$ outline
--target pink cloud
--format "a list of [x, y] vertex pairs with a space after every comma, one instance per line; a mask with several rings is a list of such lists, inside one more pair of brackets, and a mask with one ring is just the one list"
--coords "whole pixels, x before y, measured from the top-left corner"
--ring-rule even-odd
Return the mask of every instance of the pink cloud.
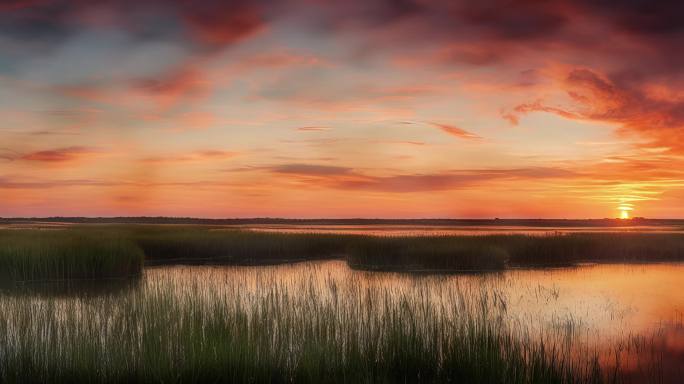
[[325, 126], [305, 126], [303, 127], [299, 127], [295, 129], [298, 131], [328, 131], [332, 129], [332, 128]]
[[580, 176], [574, 172], [561, 168], [536, 167], [505, 169], [480, 169], [447, 171], [431, 173], [399, 174], [383, 176], [378, 176], [364, 173], [348, 167], [313, 164], [292, 163], [260, 168], [253, 168], [252, 171], [265, 170], [274, 174], [292, 178], [300, 183], [323, 188], [346, 190], [365, 190], [398, 193], [423, 192], [450, 190], [456, 190], [468, 187], [478, 188], [487, 183], [494, 181], [518, 180], [561, 179], [574, 178]]
[[463, 139], [472, 140], [477, 140], [482, 139], [482, 137], [458, 127], [451, 125], [439, 123], [431, 122], [432, 125], [438, 128], [444, 132], [452, 136]]
[[214, 161], [218, 161], [230, 159], [238, 155], [237, 152], [218, 150], [202, 150], [193, 152], [175, 155], [150, 156], [142, 159], [141, 161], [145, 163], [172, 163], [193, 162]]
[[87, 147], [74, 146], [72, 147], [68, 147], [49, 150], [38, 151], [25, 154], [20, 156], [19, 159], [27, 161], [43, 162], [48, 163], [61, 163], [73, 161], [91, 155], [98, 153], [98, 151]]
[[189, 2], [184, 2], [183, 11], [183, 18], [187, 23], [195, 39], [205, 44], [219, 46], [233, 44], [252, 36], [264, 30], [266, 26], [257, 8], [249, 3], [213, 1], [201, 2]]
[[520, 116], [534, 112], [546, 112], [555, 114], [568, 119], [595, 121], [617, 125], [622, 134], [636, 134], [651, 139], [647, 146], [659, 146], [666, 147], [678, 152], [684, 151], [684, 138], [680, 132], [684, 127], [684, 98], [672, 95], [655, 97], [646, 92], [641, 82], [630, 78], [610, 78], [586, 69], [573, 69], [564, 80], [563, 85], [572, 102], [570, 106], [549, 106], [540, 101], [520, 104], [503, 116], [513, 123], [517, 123]]

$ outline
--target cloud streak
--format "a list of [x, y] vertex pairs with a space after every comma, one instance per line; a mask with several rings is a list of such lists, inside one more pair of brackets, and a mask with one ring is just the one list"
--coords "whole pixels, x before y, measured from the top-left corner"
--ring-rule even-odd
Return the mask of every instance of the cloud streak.
[[516, 180], [530, 180], [551, 179], [575, 177], [576, 173], [564, 169], [539, 167], [512, 169], [479, 169], [444, 171], [436, 173], [395, 174], [387, 175], [373, 175], [348, 167], [311, 164], [291, 163], [255, 169], [252, 171], [267, 171], [274, 174], [286, 176], [305, 184], [317, 187], [343, 190], [374, 191], [393, 193], [406, 193], [457, 190], [465, 188], [478, 188], [495, 181]]
[[483, 138], [470, 132], [456, 126], [447, 124], [431, 122], [430, 124], [436, 127], [447, 134], [461, 139], [472, 140], [478, 140]]
[[92, 148], [77, 146], [73, 146], [71, 147], [60, 148], [54, 149], [37, 151], [24, 154], [17, 157], [17, 159], [31, 162], [54, 163], [64, 163], [78, 160], [84, 157], [90, 156], [98, 153], [98, 151]]
[[202, 162], [222, 161], [224, 160], [231, 159], [238, 155], [237, 152], [218, 150], [204, 150], [200, 151], [197, 151], [184, 154], [160, 156], [151, 156], [140, 159], [144, 163], [162, 164], [173, 163]]
[[303, 126], [305, 127], [300, 127], [296, 128], [297, 131], [308, 132], [330, 131], [332, 128], [325, 126]]

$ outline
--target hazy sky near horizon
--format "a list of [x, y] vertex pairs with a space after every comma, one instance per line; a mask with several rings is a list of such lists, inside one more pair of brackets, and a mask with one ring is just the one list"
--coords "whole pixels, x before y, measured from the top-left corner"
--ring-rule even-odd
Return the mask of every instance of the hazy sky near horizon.
[[639, 217], [684, 217], [684, 5], [681, 1], [385, 0], [288, 0], [266, 1], [154, 0], [7, 0], [0, 2], [0, 216], [75, 216], [150, 215], [220, 217], [534, 217], [573, 218], [618, 216], [620, 207]]

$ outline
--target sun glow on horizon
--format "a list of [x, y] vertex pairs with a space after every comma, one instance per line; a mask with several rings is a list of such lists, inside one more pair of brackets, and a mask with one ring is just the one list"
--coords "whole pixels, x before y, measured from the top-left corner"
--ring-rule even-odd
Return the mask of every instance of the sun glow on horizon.
[[630, 205], [622, 205], [618, 207], [619, 212], [620, 210], [620, 216], [619, 214], [620, 219], [630, 219], [630, 211], [633, 211], [634, 208]]

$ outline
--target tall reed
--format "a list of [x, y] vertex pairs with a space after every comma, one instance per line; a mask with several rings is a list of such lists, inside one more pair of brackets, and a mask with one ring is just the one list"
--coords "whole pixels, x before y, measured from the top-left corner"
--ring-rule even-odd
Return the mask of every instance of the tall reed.
[[350, 236], [317, 234], [291, 234], [256, 232], [194, 226], [168, 227], [142, 226], [130, 228], [131, 236], [144, 251], [149, 261], [159, 263], [171, 263], [175, 262], [188, 263], [254, 264], [268, 264], [339, 257], [343, 256]]
[[349, 243], [347, 260], [350, 266], [355, 268], [377, 270], [432, 271], [492, 271], [505, 269], [509, 256], [503, 248], [479, 241], [472, 241], [451, 237], [408, 237], [404, 238], [390, 237], [369, 237], [358, 237]]
[[518, 235], [444, 236], [391, 237], [387, 238], [369, 237], [359, 237], [350, 241], [348, 259], [351, 266], [366, 269], [389, 269], [488, 270], [502, 269], [508, 266], [522, 267], [549, 266], [565, 266], [585, 262], [606, 263], [684, 261], [684, 234], [668, 233], [661, 234], [645, 233], [583, 233], [561, 234], [556, 233], [542, 236]]
[[472, 290], [461, 288], [445, 291], [431, 283], [417, 284], [408, 289], [398, 289], [369, 283], [364, 279], [345, 281], [329, 278], [315, 278], [311, 271], [303, 270], [288, 280], [260, 274], [255, 281], [237, 279], [211, 283], [195, 275], [177, 284], [170, 275], [149, 280], [143, 288], [117, 296], [65, 299], [20, 299], [0, 296], [0, 382], [199, 382], [304, 383], [337, 382], [363, 383], [396, 382], [514, 383], [567, 383], [600, 382], [604, 376], [591, 356], [576, 361], [564, 345], [531, 339], [524, 328], [509, 329], [502, 320], [506, 310], [505, 300], [492, 289]]
[[44, 280], [95, 279], [128, 277], [141, 274], [144, 258], [144, 254], [132, 241], [116, 231], [91, 229], [85, 230], [71, 229], [67, 230], [0, 230], [0, 282], [20, 282]]

